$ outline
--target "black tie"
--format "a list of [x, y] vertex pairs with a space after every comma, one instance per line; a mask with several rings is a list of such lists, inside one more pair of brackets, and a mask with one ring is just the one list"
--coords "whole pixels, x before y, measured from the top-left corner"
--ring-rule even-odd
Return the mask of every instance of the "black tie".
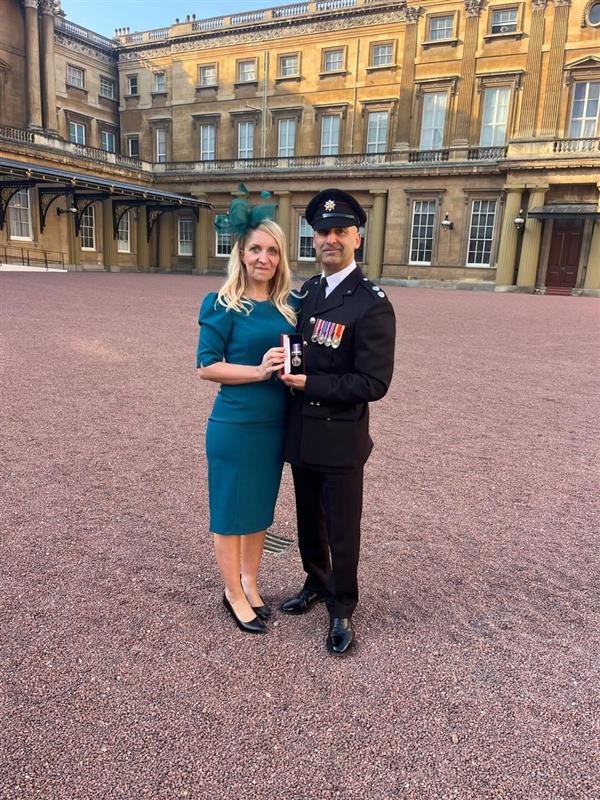
[[319, 287], [316, 298], [316, 306], [318, 307], [322, 305], [325, 301], [326, 297], [327, 279], [322, 275], [320, 282]]

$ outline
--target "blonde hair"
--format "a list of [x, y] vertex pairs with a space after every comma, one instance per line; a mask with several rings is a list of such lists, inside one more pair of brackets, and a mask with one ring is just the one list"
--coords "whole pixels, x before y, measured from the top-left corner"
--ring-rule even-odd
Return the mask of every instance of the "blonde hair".
[[296, 311], [289, 305], [288, 300], [291, 290], [291, 273], [287, 257], [287, 249], [285, 233], [278, 224], [271, 220], [265, 219], [254, 228], [250, 229], [234, 243], [229, 259], [227, 280], [218, 293], [217, 302], [228, 309], [249, 314], [253, 307], [252, 301], [244, 296], [247, 289], [247, 273], [241, 259], [241, 254], [249, 237], [255, 231], [262, 231], [273, 237], [278, 247], [280, 260], [274, 276], [269, 285], [269, 298], [277, 309], [291, 325], [296, 326]]

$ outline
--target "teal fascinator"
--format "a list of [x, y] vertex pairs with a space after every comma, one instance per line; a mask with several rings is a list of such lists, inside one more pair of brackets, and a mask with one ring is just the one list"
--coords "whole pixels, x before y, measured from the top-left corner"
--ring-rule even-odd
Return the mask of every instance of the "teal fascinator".
[[[215, 216], [214, 225], [218, 232], [231, 234], [233, 238], [239, 238], [245, 235], [248, 230], [255, 228], [266, 219], [275, 220], [276, 203], [263, 203], [253, 206], [249, 201], [250, 192], [244, 184], [240, 183], [237, 190], [245, 196], [233, 198], [227, 214]], [[265, 201], [271, 197], [271, 193], [263, 190], [260, 195]]]

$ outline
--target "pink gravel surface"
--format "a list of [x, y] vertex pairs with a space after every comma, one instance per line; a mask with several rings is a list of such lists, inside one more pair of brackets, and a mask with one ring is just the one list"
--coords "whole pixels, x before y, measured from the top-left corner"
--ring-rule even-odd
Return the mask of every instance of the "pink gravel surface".
[[[110, 274], [4, 274], [2, 283], [2, 534], [0, 552], [0, 797], [78, 800], [205, 798], [291, 800], [424, 799], [598, 800], [600, 796], [600, 556], [598, 506], [598, 358], [600, 303], [594, 299], [388, 288], [398, 316], [397, 367], [390, 393], [371, 410], [375, 450], [367, 468], [361, 568], [361, 601], [355, 615], [358, 641], [352, 656], [337, 661], [325, 652], [326, 614], [321, 606], [299, 619], [277, 614], [265, 637], [243, 635], [225, 614], [207, 526], [207, 486], [202, 437], [216, 387], [199, 382], [194, 371], [199, 299], [221, 281], [210, 277]], [[285, 554], [264, 556], [263, 593], [274, 606], [300, 587], [303, 576], [295, 544]], [[291, 481], [286, 469], [273, 532], [295, 538]]]

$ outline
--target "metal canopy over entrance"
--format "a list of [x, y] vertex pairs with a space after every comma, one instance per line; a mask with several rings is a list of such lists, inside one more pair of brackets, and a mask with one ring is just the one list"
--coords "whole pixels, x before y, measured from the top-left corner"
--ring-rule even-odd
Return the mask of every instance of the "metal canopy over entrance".
[[534, 218], [541, 219], [574, 218], [574, 219], [589, 218], [600, 219], [600, 211], [597, 205], [590, 203], [584, 204], [567, 204], [545, 205], [539, 208], [534, 208], [528, 211], [527, 215]]

